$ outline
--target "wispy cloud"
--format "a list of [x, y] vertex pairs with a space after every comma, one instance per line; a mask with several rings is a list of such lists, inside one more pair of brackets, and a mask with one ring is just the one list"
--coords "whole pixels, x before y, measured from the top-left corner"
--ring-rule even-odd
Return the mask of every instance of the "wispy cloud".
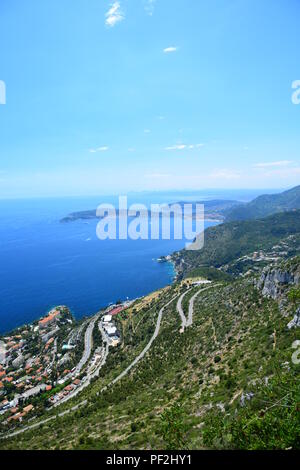
[[145, 10], [148, 15], [151, 16], [153, 15], [155, 5], [156, 1], [157, 0], [146, 0], [145, 5]]
[[122, 21], [125, 17], [121, 9], [121, 6], [119, 1], [115, 1], [115, 2], [111, 4], [110, 8], [106, 14], [105, 16], [106, 18], [105, 22], [108, 27], [112, 27], [116, 25], [117, 23]]
[[90, 154], [91, 153], [104, 152], [110, 149], [109, 148], [108, 146], [101, 146], [103, 147], [93, 148], [89, 149]]
[[187, 146], [184, 144], [175, 144], [177, 145], [170, 146], [165, 148], [165, 150], [169, 150], [167, 151], [174, 150], [182, 150], [186, 149]]
[[166, 147], [165, 150], [171, 151], [174, 150], [181, 150], [188, 149], [192, 150], [193, 149], [201, 148], [205, 145], [203, 144], [174, 144], [176, 145]]
[[146, 178], [157, 179], [165, 178], [169, 178], [173, 176], [171, 174], [157, 173], [151, 173], [153, 174], [149, 174], [145, 175]]
[[287, 166], [292, 163], [293, 163], [293, 161], [287, 160], [282, 160], [280, 161], [266, 162], [262, 163], [258, 163], [254, 165], [256, 168], [260, 168], [277, 167]]
[[177, 47], [173, 46], [170, 46], [164, 49], [163, 50], [164, 53], [170, 53], [175, 52], [177, 51]]
[[216, 170], [210, 174], [210, 177], [220, 179], [236, 179], [240, 178], [241, 174], [233, 170], [227, 169], [219, 169], [221, 170]]
[[300, 175], [300, 167], [292, 167], [290, 168], [280, 168], [270, 170], [265, 172], [264, 175], [266, 177], [274, 177], [274, 176], [282, 178], [287, 178], [294, 177]]

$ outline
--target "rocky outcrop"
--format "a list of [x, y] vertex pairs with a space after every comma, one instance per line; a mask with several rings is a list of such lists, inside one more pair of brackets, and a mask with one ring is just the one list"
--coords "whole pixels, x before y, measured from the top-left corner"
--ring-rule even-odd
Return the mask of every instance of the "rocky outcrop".
[[265, 268], [256, 284], [258, 289], [262, 290], [262, 295], [277, 300], [281, 297], [285, 290], [293, 285], [298, 285], [300, 282], [300, 271], [297, 269], [285, 269], [273, 267], [274, 268]]
[[292, 320], [287, 325], [288, 329], [300, 327], [300, 306], [291, 303], [288, 299], [288, 294], [291, 288], [300, 284], [300, 261], [298, 256], [281, 264], [264, 268], [259, 279], [255, 283], [257, 288], [261, 291], [263, 296], [274, 299], [278, 302], [279, 308], [284, 317], [289, 317], [293, 316]]
[[299, 307], [296, 312], [292, 320], [289, 322], [287, 326], [289, 330], [290, 329], [296, 327], [300, 327], [300, 307]]

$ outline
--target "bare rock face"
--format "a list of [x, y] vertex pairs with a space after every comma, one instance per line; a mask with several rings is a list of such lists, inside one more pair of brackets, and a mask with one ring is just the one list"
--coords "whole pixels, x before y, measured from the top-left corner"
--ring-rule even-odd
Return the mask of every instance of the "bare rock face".
[[296, 306], [296, 313], [294, 309], [292, 309], [287, 297], [287, 294], [291, 287], [300, 285], [300, 271], [299, 262], [296, 257], [296, 262], [291, 264], [287, 263], [279, 266], [274, 265], [266, 268], [262, 271], [260, 278], [256, 282], [256, 287], [261, 291], [263, 296], [274, 299], [274, 300], [278, 301], [279, 308], [284, 317], [294, 315], [292, 320], [287, 325], [288, 329], [300, 327], [300, 307]]
[[287, 326], [289, 330], [290, 329], [296, 327], [300, 327], [300, 306], [297, 310], [295, 315], [291, 321], [289, 322]]
[[264, 270], [257, 284], [257, 287], [262, 290], [262, 296], [270, 297], [276, 300], [281, 296], [285, 286], [292, 284], [295, 284], [295, 280], [293, 274], [287, 272], [274, 269], [275, 270]]
[[265, 268], [256, 284], [257, 288], [261, 290], [263, 296], [271, 298], [278, 301], [286, 289], [294, 285], [298, 285], [300, 282], [300, 273], [299, 269], [294, 269], [292, 270], [279, 268], [275, 267]]

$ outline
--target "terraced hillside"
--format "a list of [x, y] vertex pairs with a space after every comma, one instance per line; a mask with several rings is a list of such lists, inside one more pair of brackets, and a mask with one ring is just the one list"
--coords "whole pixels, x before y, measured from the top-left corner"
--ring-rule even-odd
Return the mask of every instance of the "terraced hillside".
[[[259, 276], [248, 275], [238, 280], [216, 282], [208, 286], [195, 286], [188, 280], [176, 284], [137, 302], [120, 315], [119, 324], [122, 330], [122, 345], [110, 353], [99, 377], [75, 399], [59, 408], [70, 412], [55, 419], [55, 411], [49, 411], [46, 416], [54, 419], [41, 425], [41, 430], [31, 429], [0, 441], [0, 449], [139, 449], [212, 448], [299, 448], [299, 426], [297, 409], [299, 401], [299, 365], [292, 362], [293, 344], [299, 337], [299, 328], [286, 328], [296, 309], [295, 297], [288, 294], [298, 288], [298, 281], [283, 284], [279, 299], [268, 298], [258, 284]], [[200, 290], [194, 301], [192, 324], [181, 333], [181, 319], [176, 307], [179, 296], [186, 291], [181, 307], [187, 316], [190, 299]], [[141, 355], [150, 342], [149, 349], [133, 367], [128, 369], [134, 360]], [[299, 257], [285, 268], [299, 269]], [[29, 424], [40, 423], [46, 417], [38, 416]], [[81, 404], [77, 410], [69, 411], [77, 404]], [[118, 380], [121, 372], [129, 372]], [[151, 343], [158, 326], [158, 334]]]

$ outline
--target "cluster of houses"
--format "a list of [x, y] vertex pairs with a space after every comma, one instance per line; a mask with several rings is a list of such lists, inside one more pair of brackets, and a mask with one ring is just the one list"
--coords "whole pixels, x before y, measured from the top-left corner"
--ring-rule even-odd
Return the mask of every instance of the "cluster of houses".
[[[60, 392], [53, 395], [49, 398], [49, 402], [53, 405], [61, 400], [67, 396], [77, 388], [81, 385], [82, 381], [78, 378], [73, 378], [72, 382], [65, 386]], [[68, 374], [72, 372], [67, 370], [63, 372], [68, 375]]]
[[[8, 407], [7, 410], [8, 408], [10, 412], [10, 416], [7, 418], [7, 422], [10, 423], [12, 421], [19, 421], [21, 422], [25, 416], [29, 415], [27, 414], [34, 410], [34, 408], [32, 404], [29, 404], [21, 409], [20, 410], [18, 406], [12, 407]], [[5, 408], [6, 404], [2, 407]], [[0, 407], [1, 409], [1, 405], [0, 403]]]
[[0, 415], [4, 414], [8, 411], [12, 414], [7, 420], [8, 423], [12, 420], [18, 420], [20, 421], [34, 408], [30, 405], [24, 406], [22, 410], [18, 408], [23, 406], [21, 405], [44, 391], [50, 391], [52, 388], [51, 382], [49, 374], [46, 370], [47, 365], [51, 358], [46, 355], [42, 357], [37, 357], [35, 356], [28, 358], [28, 362], [23, 366], [10, 371], [11, 367], [7, 368], [0, 366], [0, 401], [1, 399], [1, 394], [3, 399], [0, 403]]
[[[58, 307], [52, 310], [36, 324], [26, 326], [18, 329], [16, 334], [3, 337], [0, 341], [0, 416], [5, 414], [9, 411], [12, 415], [7, 418], [7, 422], [14, 420], [22, 420], [33, 408], [28, 402], [32, 398], [38, 395], [42, 392], [49, 392], [52, 390], [53, 376], [53, 366], [57, 356], [57, 341], [56, 336], [61, 327], [60, 322], [63, 307]], [[68, 317], [64, 317], [64, 321], [70, 321]], [[21, 409], [24, 402], [23, 410]]]
[[[45, 317], [33, 324], [18, 329], [15, 334], [8, 335], [0, 339], [0, 422], [7, 423], [22, 420], [37, 407], [36, 402], [31, 403], [31, 399], [42, 393], [49, 392], [49, 403], [53, 405], [71, 394], [87, 380], [87, 376], [79, 378], [75, 367], [71, 370], [66, 369], [57, 373], [57, 368], [73, 348], [78, 339], [75, 334], [69, 333], [65, 337], [60, 333], [67, 330], [61, 330], [62, 326], [72, 322], [70, 315], [62, 315], [64, 307], [57, 307], [49, 312]], [[101, 319], [101, 328], [105, 335], [108, 345], [117, 346], [120, 342], [120, 334], [113, 319], [115, 315], [123, 311], [131, 302], [127, 304], [117, 305], [112, 306]], [[96, 371], [102, 358], [102, 349], [98, 348], [94, 353], [89, 365], [89, 373]], [[79, 327], [77, 337], [84, 330]], [[59, 387], [59, 391], [55, 393], [54, 387]], [[61, 353], [58, 352], [58, 344], [60, 344]]]

